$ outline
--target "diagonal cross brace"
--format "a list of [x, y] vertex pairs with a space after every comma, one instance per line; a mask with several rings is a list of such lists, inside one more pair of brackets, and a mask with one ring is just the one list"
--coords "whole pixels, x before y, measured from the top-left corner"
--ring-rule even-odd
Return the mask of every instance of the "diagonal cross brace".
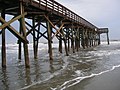
[[[23, 14], [18, 16], [14, 18], [0, 26], [0, 29], [2, 29], [6, 27], [12, 23], [13, 22], [21, 18], [22, 17], [23, 17], [28, 14], [26, 13]], [[0, 21], [2, 18], [3, 17], [0, 17]]]
[[[53, 40], [54, 36], [56, 36], [59, 32], [60, 34], [60, 30], [63, 28], [64, 24], [63, 22], [62, 25], [60, 27], [52, 37]], [[63, 37], [63, 34], [62, 35]]]
[[41, 38], [42, 36], [46, 39], [48, 40], [48, 37], [44, 36], [46, 35], [44, 34], [48, 32], [46, 31], [43, 33], [39, 32], [39, 34], [42, 34], [37, 38]]
[[60, 32], [60, 31], [64, 25], [64, 22], [58, 30], [55, 26], [49, 19], [45, 14], [44, 16], [46, 19], [56, 31], [56, 32], [52, 38], [53, 40], [53, 37], [57, 35], [58, 33], [62, 35], [63, 37], [64, 38], [65, 38], [63, 34], [61, 33]]
[[[28, 29], [27, 36], [33, 31], [33, 28], [34, 29], [41, 24], [40, 23], [39, 21], [35, 26], [36, 27], [34, 27], [27, 22], [24, 22], [31, 28], [30, 31], [27, 27], [26, 25], [27, 31]], [[36, 29], [35, 31], [37, 31]]]
[[[21, 34], [20, 36], [20, 33], [15, 30], [11, 25], [9, 25], [5, 27], [7, 28], [7, 29], [19, 39], [23, 42], [25, 43], [29, 43], [28, 42]], [[1, 16], [0, 21], [0, 22], [5, 24], [6, 23], [7, 23]]]

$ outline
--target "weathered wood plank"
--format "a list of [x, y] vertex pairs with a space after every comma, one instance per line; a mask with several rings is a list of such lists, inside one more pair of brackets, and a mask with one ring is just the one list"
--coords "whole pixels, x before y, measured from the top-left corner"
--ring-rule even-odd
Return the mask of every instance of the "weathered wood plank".
[[[23, 14], [18, 16], [14, 18], [0, 26], [0, 29], [2, 29], [6, 27], [12, 23], [13, 22], [17, 20], [26, 15], [28, 14], [26, 13]], [[0, 22], [2, 19], [2, 17], [0, 17]]]
[[[8, 24], [7, 29], [19, 39], [20, 39], [22, 42], [27, 43], [29, 42], [18, 32], [10, 25], [9, 26]], [[6, 22], [2, 17], [0, 21], [2, 22], [0, 23], [6, 23]]]
[[[29, 60], [29, 56], [28, 47], [27, 43], [24, 42], [23, 44], [24, 50], [24, 54], [25, 62], [25, 66], [26, 68], [30, 68]], [[26, 32], [25, 19], [24, 15], [20, 20], [22, 29], [22, 32], [25, 39], [27, 39]], [[22, 15], [24, 12], [24, 7], [22, 2], [20, 2], [20, 14]]]
[[48, 37], [44, 35], [48, 32], [46, 31], [42, 33], [40, 32], [37, 33], [42, 34], [37, 38], [41, 38], [42, 36], [46, 39], [48, 40]]
[[50, 61], [53, 60], [52, 49], [51, 36], [52, 31], [51, 28], [49, 21], [46, 21], [47, 29], [48, 40], [48, 44], [49, 50], [48, 49]]
[[[5, 33], [5, 29], [3, 27], [2, 32], [2, 50], [1, 48], [2, 52], [1, 50], [2, 58], [2, 68], [6, 68], [6, 42]], [[3, 16], [1, 17], [5, 19], [5, 10], [2, 10], [1, 16]], [[3, 25], [3, 22], [2, 23]]]
[[107, 32], [106, 35], [107, 33], [107, 38], [108, 46], [110, 44], [109, 40], [109, 36]]
[[[66, 56], [70, 55], [68, 53], [68, 48], [66, 42], [67, 42], [66, 38], [63, 39], [64, 42], [66, 55]], [[61, 32], [63, 35], [65, 37], [65, 35], [63, 31], [63, 30], [62, 28]], [[61, 24], [61, 26], [62, 26], [62, 25]]]
[[71, 42], [71, 46], [72, 48], [74, 54], [75, 52], [75, 47], [74, 43], [75, 41], [74, 32], [73, 23], [72, 26], [71, 31], [72, 35]]
[[[60, 34], [60, 30], [63, 28], [64, 24], [63, 22], [62, 25], [60, 27], [52, 37], [53, 40], [54, 36], [56, 36], [59, 32]], [[63, 35], [62, 32], [61, 34]]]
[[[55, 26], [48, 18], [45, 14], [44, 16], [46, 19], [57, 32], [58, 30]], [[61, 34], [63, 36], [60, 32], [58, 33]]]
[[33, 29], [32, 27], [33, 35], [33, 47], [34, 55], [34, 59], [37, 59], [37, 45], [36, 40], [37, 42], [36, 35], [35, 28], [36, 30], [35, 25], [35, 19], [34, 15], [32, 19], [32, 23]]
[[[18, 59], [21, 60], [22, 56], [22, 50], [21, 45], [22, 47], [21, 40], [19, 38], [18, 42], [19, 46], [18, 47]], [[19, 32], [22, 36], [22, 26], [20, 25], [22, 25], [20, 21], [19, 22], [20, 26], [19, 27]]]

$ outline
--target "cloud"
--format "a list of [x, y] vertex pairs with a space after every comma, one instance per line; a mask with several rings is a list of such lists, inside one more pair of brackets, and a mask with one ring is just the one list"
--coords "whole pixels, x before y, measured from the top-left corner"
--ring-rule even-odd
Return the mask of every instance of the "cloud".
[[[120, 37], [118, 34], [117, 36], [118, 32], [120, 35], [119, 29], [120, 23], [119, 19], [120, 21], [120, 13], [119, 11], [120, 7], [119, 2], [120, 4], [120, 0], [56, 0], [68, 8], [84, 18], [89, 21], [95, 25], [99, 27], [109, 27], [110, 31], [110, 34], [111, 38], [115, 38], [119, 39]], [[117, 35], [116, 33], [117, 31]]]
[[96, 19], [103, 18], [103, 19], [107, 17], [108, 19], [108, 16], [112, 16], [110, 15], [114, 16], [114, 13], [117, 13], [118, 9], [117, 11], [118, 7], [120, 7], [118, 4], [120, 2], [117, 0], [57, 0], [60, 2], [65, 5], [65, 6], [69, 8], [80, 15], [89, 19], [89, 18]]

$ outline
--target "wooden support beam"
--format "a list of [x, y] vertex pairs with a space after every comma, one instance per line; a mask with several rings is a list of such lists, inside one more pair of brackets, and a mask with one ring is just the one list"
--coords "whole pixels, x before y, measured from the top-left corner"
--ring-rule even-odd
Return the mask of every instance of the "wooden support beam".
[[37, 38], [41, 38], [42, 36], [46, 39], [48, 40], [48, 37], [44, 35], [48, 32], [46, 31], [42, 33], [41, 32], [37, 32], [41, 35]]
[[62, 38], [60, 34], [59, 45], [59, 52], [62, 53]]
[[[60, 36], [61, 35], [56, 35], [56, 37], [59, 41]], [[52, 31], [53, 35], [54, 34], [56, 33]]]
[[90, 43], [90, 47], [92, 47], [92, 29], [89, 34]]
[[[62, 53], [62, 35], [60, 33], [59, 44], [59, 52]], [[62, 33], [62, 27], [61, 26], [59, 30], [61, 30], [58, 32]], [[54, 35], [55, 37], [56, 32]], [[52, 36], [52, 38], [53, 38], [53, 37]]]
[[33, 28], [32, 26], [33, 36], [33, 47], [34, 55], [34, 59], [37, 59], [37, 46], [36, 48], [37, 45], [35, 37], [36, 37], [35, 34], [36, 36], [35, 29], [35, 17], [33, 17], [32, 22]]
[[[37, 55], [38, 55], [38, 45], [39, 45], [39, 32], [40, 32], [40, 25], [38, 26], [38, 32], [37, 32], [37, 40], [36, 40], [36, 53], [37, 53]], [[37, 56], [38, 57], [38, 56]]]
[[[13, 22], [17, 20], [26, 15], [27, 15], [27, 13], [23, 13], [25, 14], [20, 15], [16, 17], [15, 17], [9, 21], [0, 26], [0, 29], [2, 29], [8, 26], [9, 25]], [[0, 16], [0, 21], [3, 20], [2, 16], [1, 18]]]
[[[48, 32], [46, 31], [42, 33], [38, 30], [36, 28], [35, 31], [41, 36], [35, 37], [36, 40], [41, 38], [42, 36], [46, 39], [48, 40], [48, 37], [44, 35]], [[33, 35], [32, 31], [34, 30], [32, 29], [29, 30], [26, 26], [26, 28], [28, 31], [26, 35], [28, 36], [30, 33]], [[31, 26], [33, 28], [30, 24], [29, 26]], [[39, 24], [38, 27], [40, 26]], [[35, 24], [35, 26], [36, 26], [36, 25]]]
[[[33, 26], [29, 24], [29, 23], [25, 21], [25, 25], [26, 23], [32, 30]], [[40, 25], [40, 21], [34, 26], [35, 28]]]
[[[30, 31], [27, 26], [26, 28], [28, 31], [27, 33], [26, 31], [26, 35], [27, 37], [30, 33], [33, 37], [33, 32], [32, 31], [34, 30], [30, 29]], [[37, 39], [35, 36], [35, 41]], [[35, 31], [37, 31], [36, 28]]]
[[110, 44], [109, 41], [109, 36], [107, 31], [106, 35], [107, 33], [107, 38], [108, 46]]
[[75, 27], [75, 33], [74, 31], [75, 37], [75, 49], [77, 49], [77, 29]]
[[75, 53], [75, 49], [74, 42], [75, 41], [74, 32], [73, 23], [72, 25], [72, 29], [71, 27], [72, 33], [72, 37], [71, 42], [71, 46], [73, 50], [73, 53]]
[[28, 27], [25, 28], [29, 31], [26, 33], [26, 37], [27, 36], [30, 34], [34, 35], [33, 34], [32, 31], [34, 30], [30, 29], [30, 31]]
[[85, 50], [85, 37], [84, 30], [82, 30], [82, 34], [81, 43], [82, 46]]
[[[33, 28], [29, 30], [29, 28], [27, 27], [26, 28], [28, 31], [26, 34], [27, 37], [30, 33], [33, 37], [33, 31], [32, 33], [33, 29]], [[38, 32], [39, 31], [35, 28], [34, 30], [38, 33], [40, 34], [42, 33]], [[34, 36], [35, 40], [40, 39], [35, 36], [35, 38]]]
[[[53, 55], [52, 55], [52, 43], [51, 43], [51, 33], [52, 33], [52, 30], [51, 30], [51, 25], [49, 21], [46, 21], [46, 26], [47, 26], [47, 35], [48, 35], [48, 49], [49, 49], [49, 59], [50, 59], [50, 61], [53, 60]], [[48, 18], [48, 17], [47, 17]], [[49, 20], [49, 19], [48, 20]]]
[[92, 40], [92, 46], [94, 46], [94, 32], [93, 30], [91, 34]]
[[44, 28], [48, 29], [47, 28], [44, 24], [40, 23], [40, 26], [41, 24]]
[[26, 26], [27, 25], [31, 28], [33, 28], [33, 26], [29, 24], [29, 23], [25, 21]]
[[57, 25], [61, 23], [61, 21], [65, 20], [63, 19], [65, 18], [61, 19], [54, 23], [54, 25]]
[[[2, 50], [1, 48], [2, 52], [1, 50], [2, 58], [2, 68], [6, 68], [6, 46], [5, 33], [5, 29], [2, 29]], [[2, 10], [1, 15], [4, 20], [5, 18], [5, 10]], [[3, 25], [3, 22], [2, 23]]]
[[[25, 23], [31, 28], [30, 31], [27, 27], [26, 25], [26, 27], [28, 31], [26, 34], [28, 36], [33, 30], [33, 26], [29, 24], [29, 23], [25, 21]], [[38, 22], [34, 27], [35, 30], [37, 31], [35, 28], [40, 25], [40, 22]]]
[[94, 46], [96, 46], [96, 32], [94, 32]]
[[[65, 47], [66, 56], [70, 55], [68, 53], [67, 43], [66, 45], [67, 42], [67, 39], [66, 38], [63, 38], [64, 43]], [[66, 36], [65, 35], [63, 31], [63, 28], [61, 33], [65, 36], [64, 37]]]
[[[52, 37], [53, 40], [54, 36], [56, 36], [59, 32], [60, 34], [60, 30], [63, 28], [64, 24], [63, 22], [62, 25], [60, 27]], [[63, 35], [62, 34], [62, 36], [63, 36]]]
[[85, 33], [85, 45], [88, 49], [88, 30], [86, 28]]
[[79, 37], [79, 48], [81, 48], [81, 43], [82, 39], [81, 30], [80, 28]]
[[[60, 30], [55, 27], [55, 26], [49, 19], [45, 14], [44, 16], [46, 19], [56, 31]], [[63, 36], [60, 32], [58, 33], [61, 34]]]
[[68, 52], [67, 43], [66, 45], [67, 41], [68, 40], [64, 39], [63, 38], [65, 47], [66, 56], [69, 56]]
[[70, 43], [69, 38], [70, 40], [69, 36], [70, 36], [69, 28], [67, 28], [67, 33], [66, 31], [68, 43], [68, 51], [70, 51]]
[[92, 32], [90, 30], [89, 35], [90, 42], [89, 43], [90, 47], [92, 47]]
[[77, 49], [77, 31], [75, 27], [75, 49]]
[[98, 45], [99, 37], [97, 32], [96, 35], [96, 45]]
[[[49, 39], [44, 35], [47, 31], [46, 32], [42, 34], [40, 31], [40, 27], [41, 23], [39, 20], [37, 24], [35, 24], [35, 17], [33, 17], [32, 25], [31, 26], [28, 22], [24, 22], [31, 28], [30, 31], [27, 27], [25, 28], [29, 31], [25, 34], [28, 36], [31, 32], [31, 34], [33, 37], [33, 44], [34, 58], [37, 59], [38, 57], [38, 46], [39, 40], [43, 35], [44, 38]], [[38, 26], [38, 29], [35, 28]], [[37, 32], [37, 37], [36, 35]], [[40, 34], [41, 36], [39, 36]]]
[[86, 45], [88, 49], [89, 47], [89, 29], [87, 29], [87, 45]]
[[[18, 33], [20, 32], [18, 32], [10, 25], [6, 27], [8, 28], [7, 29], [19, 39], [23, 42], [25, 43], [29, 43], [28, 42], [23, 36]], [[2, 17], [0, 21], [2, 22], [0, 23], [6, 23], [6, 22]]]
[[[38, 55], [38, 46], [39, 38], [39, 34], [43, 35], [42, 34], [40, 31], [40, 22], [38, 22], [35, 26], [35, 17], [33, 17], [32, 22], [32, 27], [29, 23], [30, 28], [31, 26], [32, 28], [30, 31], [33, 36], [33, 47], [34, 55], [34, 59], [37, 59]], [[35, 28], [38, 26], [38, 29]], [[37, 37], [36, 35], [37, 32]], [[33, 30], [33, 34], [32, 32]]]
[[[20, 38], [18, 41], [19, 46], [18, 47], [18, 59], [21, 60], [22, 54], [22, 47], [21, 49], [22, 46]], [[22, 36], [22, 24], [19, 20], [20, 25], [19, 30], [19, 32]]]
[[[24, 48], [24, 51], [25, 63], [26, 68], [30, 68], [29, 59], [28, 47], [27, 43], [24, 42], [23, 44]], [[25, 19], [24, 15], [20, 20], [20, 22], [23, 24], [21, 25], [23, 30], [22, 31], [24, 38], [27, 39], [26, 32]], [[24, 12], [24, 7], [22, 2], [20, 2], [20, 14], [23, 14]]]
[[19, 7], [18, 6], [16, 7], [7, 8], [6, 11], [9, 12], [7, 11], [18, 9]]
[[[33, 35], [32, 31], [35, 30], [37, 32], [39, 31], [35, 28], [38, 26], [39, 27], [41, 23], [40, 24], [40, 20], [34, 27], [27, 22], [24, 22], [31, 28], [30, 31], [26, 25], [26, 29], [29, 31], [26, 33], [27, 37], [30, 33], [31, 34]], [[36, 36], [35, 39], [37, 39]]]
[[81, 39], [80, 34], [80, 29], [79, 27], [78, 34], [78, 46], [80, 49], [80, 37]]
[[79, 28], [77, 28], [76, 31], [75, 37], [75, 41], [76, 45], [75, 45], [78, 52], [79, 46]]

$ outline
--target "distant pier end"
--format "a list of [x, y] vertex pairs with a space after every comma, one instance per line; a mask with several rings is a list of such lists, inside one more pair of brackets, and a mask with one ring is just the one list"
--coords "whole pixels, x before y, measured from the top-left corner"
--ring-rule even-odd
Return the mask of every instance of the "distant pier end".
[[108, 46], [110, 44], [109, 41], [109, 37], [108, 32], [109, 34], [109, 29], [107, 28], [99, 28], [98, 31], [99, 35], [100, 34], [106, 33], [107, 37]]

